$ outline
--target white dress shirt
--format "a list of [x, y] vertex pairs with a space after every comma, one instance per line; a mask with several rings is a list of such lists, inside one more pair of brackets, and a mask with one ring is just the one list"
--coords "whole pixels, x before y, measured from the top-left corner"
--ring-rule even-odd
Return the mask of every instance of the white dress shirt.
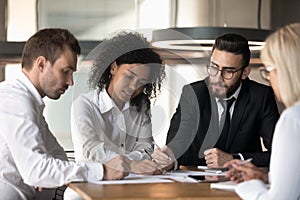
[[142, 160], [148, 156], [143, 151], [144, 148], [151, 150], [153, 148], [152, 141], [152, 133], [151, 122], [149, 114], [142, 110], [138, 113], [135, 107], [130, 106], [128, 101], [123, 107], [121, 111], [110, 97], [105, 89], [101, 91], [97, 89], [85, 94], [80, 95], [73, 103], [71, 110], [71, 130], [75, 153], [75, 157], [76, 161], [95, 161], [104, 163], [110, 160], [118, 154], [124, 155], [133, 160]]
[[[217, 107], [219, 115], [219, 122], [221, 121], [221, 117], [222, 113], [226, 110], [225, 109], [220, 100], [221, 100], [221, 98], [217, 98], [217, 97], [215, 98], [217, 105]], [[242, 83], [241, 83], [237, 90], [236, 90], [234, 94], [227, 98], [222, 99], [223, 100], [225, 101], [230, 99], [234, 97], [235, 99], [236, 100], [237, 100], [238, 97], [242, 86]], [[237, 101], [234, 101], [231, 106], [229, 110], [230, 114], [231, 119], [232, 117], [235, 105], [236, 102]]]
[[275, 129], [272, 147], [269, 176], [270, 190], [265, 186], [261, 180], [254, 180], [246, 181], [238, 185], [236, 191], [242, 199], [300, 199], [300, 172], [299, 168], [300, 164], [300, 153], [299, 149], [300, 141], [300, 101], [298, 103], [284, 111], [281, 115]]
[[36, 194], [34, 186], [49, 188], [53, 187], [57, 187], [72, 181], [88, 181], [101, 180], [103, 176], [103, 166], [98, 163], [91, 163], [87, 164], [68, 162], [64, 151], [50, 131], [43, 115], [44, 103], [41, 97], [36, 89], [27, 77], [22, 72], [20, 77], [11, 82], [5, 81], [0, 84], [0, 165], [0, 199], [34, 199]]
[[[231, 119], [232, 119], [233, 114], [236, 101], [238, 98], [240, 91], [241, 91], [242, 83], [240, 85], [233, 95], [228, 98], [226, 98], [222, 99], [222, 100], [226, 100], [225, 101], [230, 99], [234, 97], [235, 99], [235, 100], [232, 104], [229, 110]], [[225, 112], [225, 109], [220, 100], [221, 100], [220, 98], [215, 98], [216, 100], [217, 106], [219, 117], [219, 124], [221, 120], [222, 113]], [[237, 153], [242, 161], [243, 159], [244, 161], [244, 158], [242, 154], [241, 153]], [[222, 130], [223, 129], [220, 129], [220, 134]]]

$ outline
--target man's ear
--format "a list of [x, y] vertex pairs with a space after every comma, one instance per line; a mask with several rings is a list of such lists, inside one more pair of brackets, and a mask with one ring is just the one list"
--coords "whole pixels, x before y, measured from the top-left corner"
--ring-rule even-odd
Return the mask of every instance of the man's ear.
[[251, 71], [251, 67], [249, 66], [247, 66], [247, 67], [243, 69], [242, 76], [242, 80], [245, 80], [249, 75]]
[[115, 61], [111, 64], [110, 69], [111, 76], [112, 75], [114, 75], [118, 67], [116, 61]]
[[42, 69], [43, 71], [47, 60], [46, 59], [44, 56], [40, 56], [36, 59], [35, 64], [38, 68], [38, 69], [42, 71]]

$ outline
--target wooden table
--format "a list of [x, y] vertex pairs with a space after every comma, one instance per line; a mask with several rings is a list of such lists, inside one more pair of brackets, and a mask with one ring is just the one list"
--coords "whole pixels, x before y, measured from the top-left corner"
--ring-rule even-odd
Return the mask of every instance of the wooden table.
[[177, 182], [175, 183], [160, 183], [138, 184], [106, 185], [100, 185], [89, 183], [70, 183], [68, 186], [77, 192], [82, 197], [87, 200], [153, 200], [174, 199], [183, 200], [208, 200], [219, 200], [223, 199], [230, 200], [234, 200], [241, 199], [234, 192], [230, 191], [218, 190], [214, 189], [210, 189], [210, 183], [181, 183]]

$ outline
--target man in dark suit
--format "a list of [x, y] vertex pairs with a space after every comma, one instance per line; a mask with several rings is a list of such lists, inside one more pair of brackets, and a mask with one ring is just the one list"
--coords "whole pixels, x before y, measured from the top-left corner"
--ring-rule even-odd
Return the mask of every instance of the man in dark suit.
[[[269, 166], [271, 145], [275, 125], [279, 117], [276, 101], [271, 87], [253, 81], [248, 78], [250, 71], [249, 63], [250, 57], [250, 52], [247, 39], [237, 34], [229, 33], [217, 38], [213, 48], [210, 63], [207, 67], [207, 71], [209, 75], [206, 79], [184, 86], [180, 101], [175, 113], [172, 118], [167, 137], [167, 145], [161, 149], [156, 149], [153, 154], [154, 159], [162, 165], [169, 169], [177, 165], [206, 165], [209, 167], [220, 167], [226, 162], [237, 158], [242, 160], [252, 158], [252, 162], [257, 165], [266, 167]], [[262, 139], [267, 151], [263, 151], [260, 138]], [[230, 104], [222, 103], [229, 100]]]

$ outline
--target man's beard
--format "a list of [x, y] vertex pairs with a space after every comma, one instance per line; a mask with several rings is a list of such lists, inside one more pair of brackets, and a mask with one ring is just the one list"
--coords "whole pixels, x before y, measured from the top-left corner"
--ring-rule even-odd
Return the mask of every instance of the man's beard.
[[[218, 98], [222, 98], [221, 99], [230, 97], [231, 96], [234, 94], [240, 85], [241, 81], [241, 79], [239, 79], [230, 87], [229, 87], [222, 82], [212, 83], [210, 83], [210, 91], [212, 95]], [[218, 86], [218, 88], [214, 88], [212, 87], [213, 85]]]

